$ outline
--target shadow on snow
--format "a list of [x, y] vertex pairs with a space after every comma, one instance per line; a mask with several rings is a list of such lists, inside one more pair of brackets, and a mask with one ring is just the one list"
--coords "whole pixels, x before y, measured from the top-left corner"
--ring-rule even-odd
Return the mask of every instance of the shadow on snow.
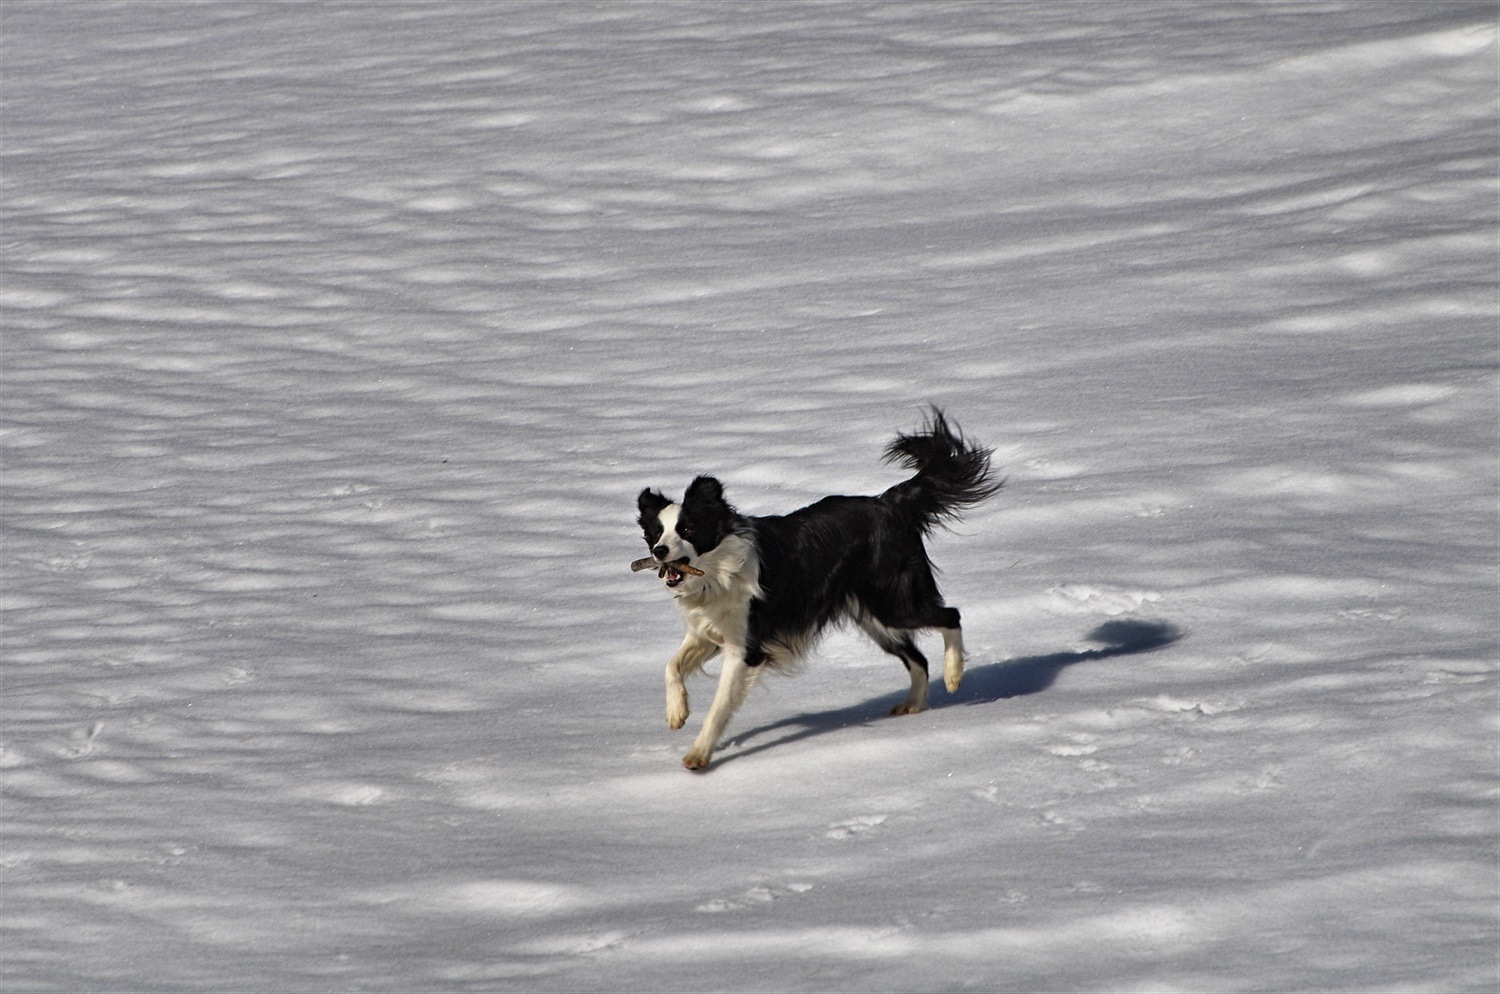
[[[1183, 636], [1181, 630], [1169, 622], [1125, 619], [1106, 622], [1089, 633], [1089, 640], [1103, 644], [1098, 648], [1026, 657], [967, 668], [959, 692], [949, 694], [941, 683], [941, 658], [934, 674], [931, 710], [953, 706], [979, 704], [1041, 692], [1052, 685], [1060, 671], [1075, 664], [1155, 650], [1173, 644]], [[725, 747], [735, 747], [755, 738], [786, 729], [792, 730], [776, 739], [715, 758], [714, 766], [790, 743], [848, 727], [860, 726], [888, 716], [889, 709], [905, 697], [904, 693], [893, 693], [837, 710], [796, 715], [743, 732], [725, 742]]]

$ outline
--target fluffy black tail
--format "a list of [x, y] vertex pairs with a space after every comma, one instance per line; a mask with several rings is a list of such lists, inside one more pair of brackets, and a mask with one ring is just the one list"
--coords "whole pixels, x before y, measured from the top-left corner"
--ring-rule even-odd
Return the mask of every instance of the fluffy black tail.
[[951, 426], [941, 410], [935, 407], [919, 432], [899, 435], [888, 447], [885, 454], [886, 461], [899, 463], [918, 471], [914, 477], [887, 490], [882, 497], [919, 522], [924, 532], [957, 518], [965, 510], [981, 502], [1001, 489], [1003, 481], [993, 481], [990, 462], [991, 451], [966, 440], [956, 426]]

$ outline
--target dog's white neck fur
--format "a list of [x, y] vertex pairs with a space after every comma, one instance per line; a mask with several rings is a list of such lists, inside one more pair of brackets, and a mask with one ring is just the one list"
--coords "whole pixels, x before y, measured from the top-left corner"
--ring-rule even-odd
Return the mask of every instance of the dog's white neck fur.
[[746, 536], [730, 533], [716, 547], [703, 555], [690, 558], [691, 564], [704, 572], [704, 577], [690, 577], [675, 594], [680, 606], [686, 607], [688, 602], [704, 602], [725, 598], [742, 604], [761, 596], [759, 584], [759, 560], [752, 541]]
[[664, 530], [660, 542], [668, 547], [667, 561], [688, 557], [691, 564], [705, 573], [702, 577], [688, 576], [672, 592], [677, 606], [690, 630], [721, 646], [728, 640], [743, 645], [749, 602], [762, 596], [759, 584], [759, 559], [753, 542], [748, 535], [728, 534], [714, 548], [701, 555], [675, 531], [682, 507], [674, 502], [657, 513]]

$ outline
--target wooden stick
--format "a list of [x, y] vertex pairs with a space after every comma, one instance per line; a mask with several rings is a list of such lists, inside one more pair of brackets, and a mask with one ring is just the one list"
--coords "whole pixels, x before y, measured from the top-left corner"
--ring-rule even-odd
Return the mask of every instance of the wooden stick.
[[690, 565], [685, 560], [674, 563], [664, 563], [652, 557], [647, 557], [630, 563], [633, 573], [648, 569], [657, 569], [659, 578], [664, 577], [669, 570], [688, 575], [697, 576], [704, 576], [705, 572]]

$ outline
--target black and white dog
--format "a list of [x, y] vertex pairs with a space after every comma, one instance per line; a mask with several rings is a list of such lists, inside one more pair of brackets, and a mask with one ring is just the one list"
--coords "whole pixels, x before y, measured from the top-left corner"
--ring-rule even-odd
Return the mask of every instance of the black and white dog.
[[[971, 443], [935, 407], [921, 431], [900, 435], [887, 447], [886, 459], [916, 470], [916, 475], [876, 496], [831, 496], [783, 516], [752, 517], [739, 514], [726, 500], [719, 480], [699, 475], [678, 504], [648, 487], [637, 498], [644, 537], [685, 620], [687, 634], [665, 673], [667, 722], [674, 729], [682, 727], [690, 713], [684, 679], [721, 651], [724, 657], [717, 691], [700, 733], [682, 762], [691, 771], [706, 767], [722, 733], [763, 666], [782, 668], [797, 662], [827, 626], [849, 619], [904, 664], [912, 683], [907, 698], [891, 712], [904, 715], [926, 709], [928, 693], [927, 661], [912, 639], [916, 629], [937, 629], [944, 639], [944, 679], [949, 691], [957, 691], [963, 672], [964, 654], [959, 611], [943, 603], [923, 540], [934, 528], [1001, 489], [991, 478], [990, 451]], [[686, 564], [703, 575], [672, 568]]]

